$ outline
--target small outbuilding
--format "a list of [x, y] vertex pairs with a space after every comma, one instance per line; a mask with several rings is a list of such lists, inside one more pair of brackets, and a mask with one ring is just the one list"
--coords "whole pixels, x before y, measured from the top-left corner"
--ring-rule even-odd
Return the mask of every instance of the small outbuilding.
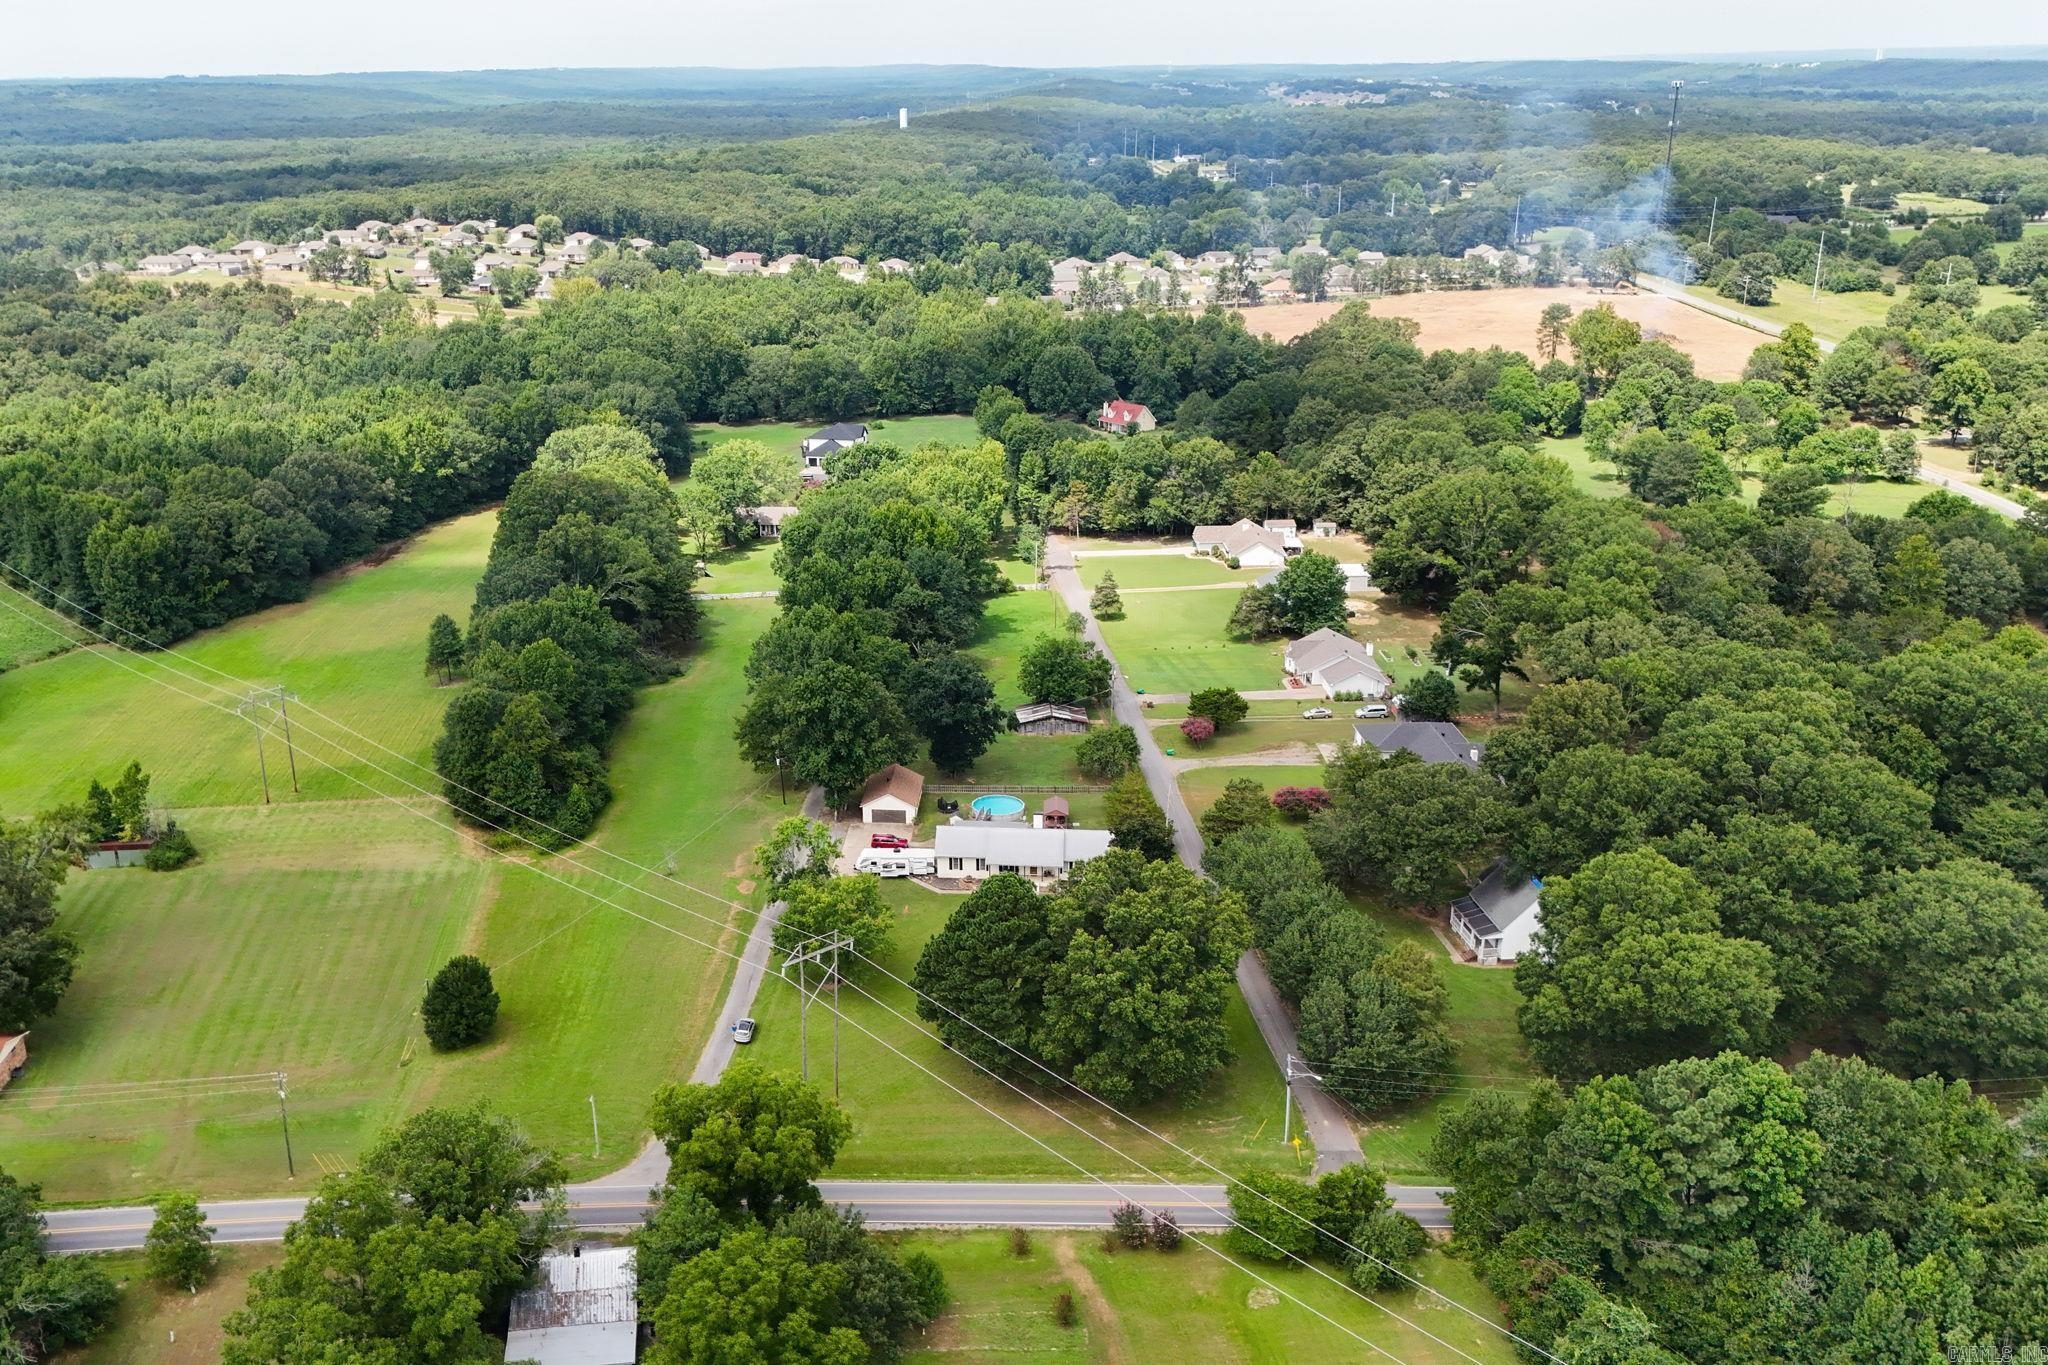
[[515, 1295], [511, 1308], [505, 1358], [507, 1362], [531, 1362], [535, 1365], [633, 1365], [637, 1358], [639, 1333], [635, 1255], [633, 1248], [596, 1248], [586, 1251], [580, 1246], [570, 1253], [542, 1256], [536, 1285]]
[[1453, 902], [1450, 914], [1451, 929], [1481, 964], [1510, 963], [1532, 948], [1534, 936], [1540, 927], [1542, 880], [1511, 873], [1504, 861], [1495, 864], [1467, 894]]
[[1085, 733], [1089, 728], [1088, 713], [1084, 708], [1068, 704], [1040, 702], [1018, 707], [1014, 713], [1014, 727], [1018, 732], [1033, 735], [1060, 735]]
[[1070, 805], [1064, 797], [1053, 796], [1046, 799], [1041, 807], [1041, 824], [1044, 829], [1064, 829], [1070, 826]]
[[25, 1067], [28, 1061], [27, 1032], [12, 1034], [0, 1034], [0, 1089], [4, 1089]]
[[859, 802], [863, 824], [914, 824], [922, 802], [924, 779], [921, 774], [900, 764], [893, 764], [872, 775], [860, 794]]

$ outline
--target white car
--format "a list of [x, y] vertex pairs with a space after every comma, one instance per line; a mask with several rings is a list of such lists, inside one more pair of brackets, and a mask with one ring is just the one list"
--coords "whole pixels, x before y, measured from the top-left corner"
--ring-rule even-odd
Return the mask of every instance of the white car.
[[1358, 707], [1354, 713], [1356, 719], [1367, 719], [1386, 718], [1391, 714], [1388, 705], [1375, 703]]
[[1305, 710], [1301, 713], [1303, 718], [1313, 720], [1329, 719], [1333, 717], [1333, 711], [1327, 707], [1313, 707]]
[[735, 1044], [742, 1045], [750, 1043], [754, 1038], [756, 1030], [756, 1021], [749, 1016], [735, 1021], [731, 1028], [731, 1034]]

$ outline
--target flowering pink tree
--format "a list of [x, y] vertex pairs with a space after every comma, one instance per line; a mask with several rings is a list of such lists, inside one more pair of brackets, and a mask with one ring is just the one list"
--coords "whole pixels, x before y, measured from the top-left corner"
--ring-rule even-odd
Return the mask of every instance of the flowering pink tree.
[[1215, 721], [1205, 716], [1189, 716], [1181, 722], [1179, 727], [1183, 735], [1192, 743], [1199, 745], [1212, 737], [1216, 729]]
[[1295, 819], [1305, 818], [1319, 811], [1329, 808], [1332, 802], [1326, 789], [1319, 787], [1302, 787], [1288, 786], [1276, 790], [1271, 798], [1274, 805], [1284, 815]]

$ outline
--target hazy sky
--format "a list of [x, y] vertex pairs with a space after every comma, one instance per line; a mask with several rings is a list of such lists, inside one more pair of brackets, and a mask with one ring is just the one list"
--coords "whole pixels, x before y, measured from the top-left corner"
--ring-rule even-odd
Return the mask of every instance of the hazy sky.
[[478, 5], [301, 0], [252, 6], [171, 4], [161, 0], [98, 0], [82, 9], [34, 0], [11, 0], [0, 25], [0, 78], [546, 67], [705, 65], [755, 67], [906, 62], [1071, 65], [1244, 62], [1337, 62], [1568, 57], [1772, 50], [1978, 46], [2048, 42], [2048, 4], [2040, 0], [1740, 0], [1683, 5], [1637, 0], [1545, 0], [1541, 3], [1402, 4], [1301, 0], [1274, 8], [1209, 0], [1130, 0], [1114, 5], [1067, 0], [1020, 4], [967, 0], [893, 0], [873, 5], [777, 0], [676, 3], [671, 0], [498, 0]]

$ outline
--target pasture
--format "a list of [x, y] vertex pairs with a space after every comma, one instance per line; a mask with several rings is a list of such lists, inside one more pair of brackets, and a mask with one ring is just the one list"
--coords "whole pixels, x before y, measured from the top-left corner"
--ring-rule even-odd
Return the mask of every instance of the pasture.
[[[741, 764], [731, 739], [749, 646], [774, 615], [772, 599], [707, 603], [704, 639], [679, 677], [645, 691], [613, 748], [614, 799], [593, 839], [597, 846], [692, 887], [667, 883], [592, 851], [535, 860], [498, 858], [451, 830], [426, 762], [447, 697], [419, 669], [426, 624], [438, 610], [465, 616], [492, 527], [488, 513], [436, 527], [384, 563], [331, 577], [306, 602], [265, 612], [146, 660], [83, 649], [0, 676], [0, 712], [11, 719], [0, 749], [0, 808], [23, 815], [78, 796], [91, 775], [110, 779], [131, 756], [140, 759], [201, 848], [202, 860], [178, 874], [128, 870], [73, 874], [59, 912], [85, 944], [76, 981], [58, 1012], [38, 1025], [35, 1065], [12, 1087], [0, 1129], [11, 1173], [42, 1182], [53, 1200], [145, 1196], [172, 1186], [221, 1197], [286, 1189], [274, 1094], [241, 1078], [212, 1087], [186, 1079], [289, 1072], [299, 1179], [342, 1165], [389, 1121], [422, 1104], [490, 1098], [567, 1155], [578, 1176], [608, 1169], [643, 1141], [646, 1099], [657, 1084], [687, 1073], [717, 1007], [731, 959], [750, 912], [749, 853], [780, 813], [773, 782]], [[298, 692], [301, 795], [293, 796], [272, 741], [273, 807], [259, 805], [252, 738], [244, 723], [158, 687], [187, 656]], [[479, 1047], [446, 1056], [428, 1050], [412, 1015], [427, 975], [461, 950], [491, 963], [503, 1002], [495, 1033]], [[341, 719], [405, 757], [378, 754], [317, 716]], [[589, 1096], [598, 1106], [603, 1152], [591, 1154]]]

